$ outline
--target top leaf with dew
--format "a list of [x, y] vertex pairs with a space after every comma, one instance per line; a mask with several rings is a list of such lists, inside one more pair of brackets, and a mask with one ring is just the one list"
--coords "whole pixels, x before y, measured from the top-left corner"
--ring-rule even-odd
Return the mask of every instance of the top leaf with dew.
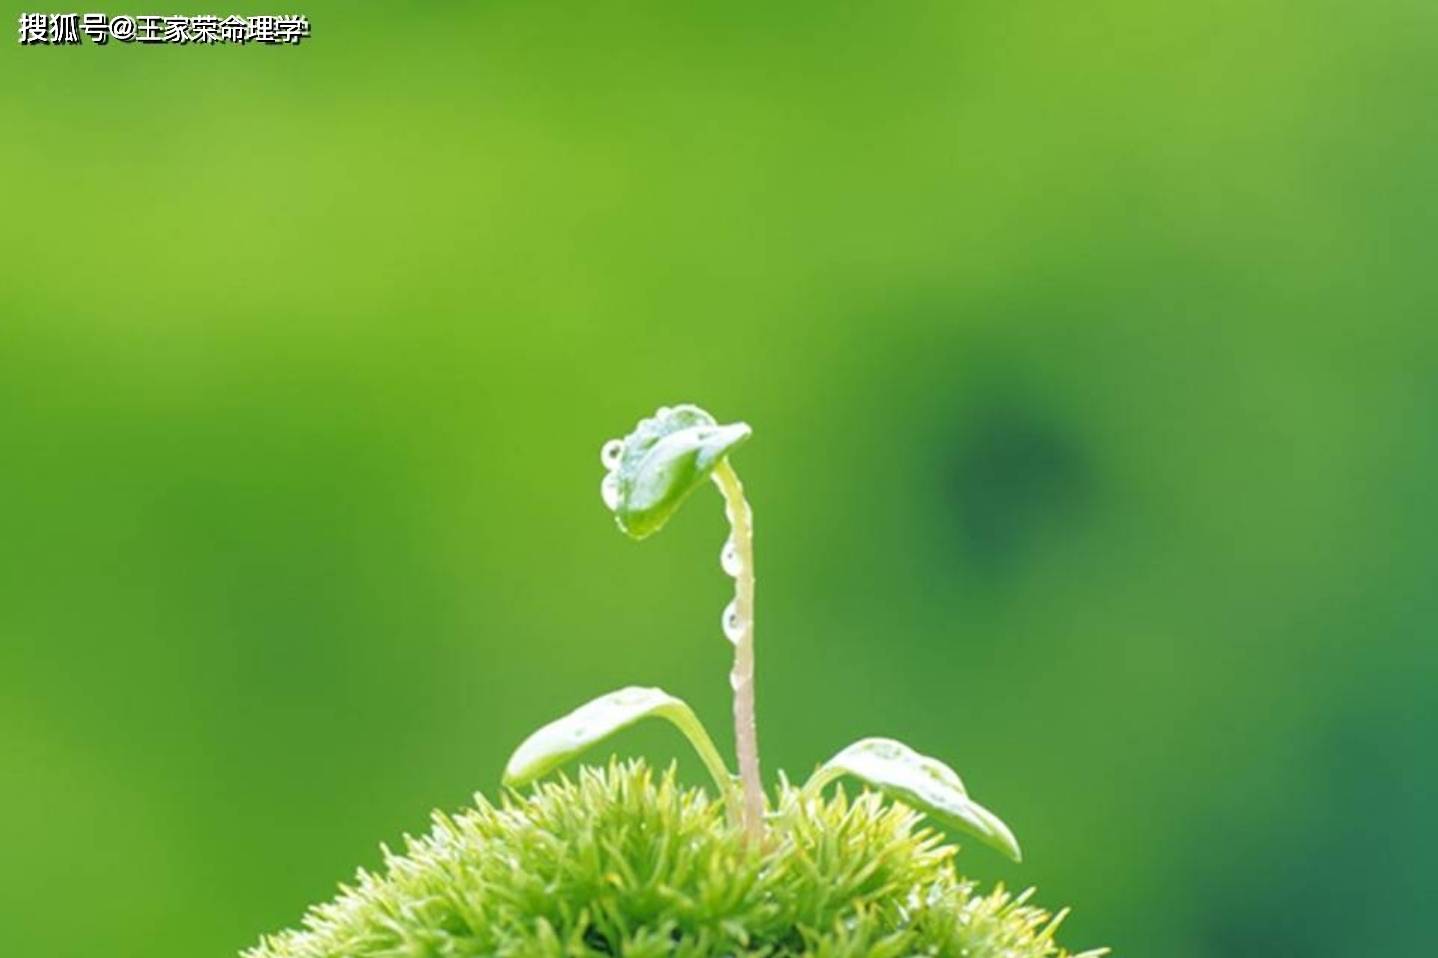
[[662, 406], [653, 416], [640, 421], [628, 436], [605, 443], [601, 457], [608, 472], [601, 487], [605, 504], [614, 512], [619, 528], [632, 538], [642, 539], [660, 530], [691, 493], [709, 479], [725, 457], [752, 434], [747, 423], [719, 424], [710, 414], [695, 405]]

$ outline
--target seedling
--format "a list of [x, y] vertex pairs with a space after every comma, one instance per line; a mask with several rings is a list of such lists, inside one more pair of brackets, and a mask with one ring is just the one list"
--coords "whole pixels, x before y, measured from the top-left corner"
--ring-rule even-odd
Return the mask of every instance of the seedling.
[[[479, 958], [484, 955], [535, 958], [891, 958], [922, 955], [950, 958], [1101, 958], [1104, 948], [1071, 956], [1054, 939], [1066, 910], [1051, 914], [999, 886], [983, 895], [953, 867], [954, 848], [921, 824], [923, 815], [973, 835], [1017, 860], [1020, 848], [1004, 822], [972, 800], [954, 770], [891, 739], [866, 738], [841, 750], [798, 788], [782, 776], [769, 802], [760, 775], [754, 699], [754, 564], [752, 515], [729, 457], [751, 434], [745, 424], [721, 425], [695, 406], [661, 409], [624, 439], [605, 444], [603, 497], [624, 533], [641, 539], [659, 530], [695, 490], [712, 480], [725, 502], [730, 528], [720, 565], [734, 579], [735, 597], [723, 613], [722, 632], [733, 645], [734, 718], [738, 773], [734, 774], [690, 706], [657, 688], [628, 687], [600, 697], [532, 734], [513, 754], [503, 776], [509, 788], [496, 805], [481, 795], [457, 814], [435, 813], [429, 835], [406, 839], [402, 854], [387, 851], [381, 872], [362, 872], [332, 900], [310, 908], [300, 927], [263, 938], [245, 958]], [[674, 767], [657, 776], [642, 759], [610, 762], [517, 791], [646, 717], [666, 719], [682, 731], [713, 778], [719, 797], [677, 783]], [[870, 787], [856, 797], [825, 787], [845, 775]]]
[[[674, 724], [695, 748], [725, 803], [730, 824], [742, 830], [749, 848], [762, 847], [769, 808], [760, 772], [754, 692], [754, 561], [752, 512], [730, 459], [733, 451], [752, 436], [745, 423], [722, 425], [696, 405], [661, 407], [653, 417], [642, 420], [628, 436], [605, 443], [600, 456], [606, 471], [600, 490], [620, 529], [635, 540], [657, 533], [697, 489], [712, 480], [723, 499], [731, 532], [721, 551], [720, 566], [735, 582], [735, 595], [721, 616], [722, 633], [733, 644], [734, 658], [730, 674], [738, 775], [733, 775], [699, 719], [688, 705], [658, 688], [629, 687], [605, 694], [533, 733], [512, 755], [502, 781], [514, 789], [532, 782], [622, 730], [646, 718], [663, 718]], [[868, 738], [850, 744], [817, 769], [800, 791], [816, 797], [827, 784], [847, 774], [944, 824], [966, 832], [1017, 861], [1022, 858], [1017, 839], [1000, 818], [970, 798], [958, 774], [947, 765], [888, 738]]]

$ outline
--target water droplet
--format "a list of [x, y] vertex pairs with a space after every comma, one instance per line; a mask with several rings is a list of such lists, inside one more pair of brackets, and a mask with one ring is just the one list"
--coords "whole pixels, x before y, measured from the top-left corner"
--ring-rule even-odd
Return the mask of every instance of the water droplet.
[[721, 552], [721, 566], [725, 573], [732, 577], [738, 577], [743, 570], [743, 564], [736, 545], [730, 538], [725, 544]]
[[738, 643], [743, 636], [744, 628], [736, 599], [730, 602], [723, 612], [722, 621], [723, 630], [727, 638], [733, 643]]
[[610, 471], [618, 468], [624, 447], [624, 442], [620, 439], [612, 439], [605, 443], [601, 450], [601, 463]]
[[617, 475], [609, 472], [601, 483], [601, 496], [607, 508], [614, 512], [618, 507], [620, 499], [619, 481]]

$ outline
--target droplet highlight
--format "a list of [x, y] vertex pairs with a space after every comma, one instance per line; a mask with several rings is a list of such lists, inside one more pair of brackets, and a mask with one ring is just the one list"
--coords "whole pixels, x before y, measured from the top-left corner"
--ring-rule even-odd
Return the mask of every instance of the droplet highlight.
[[601, 496], [607, 508], [613, 511], [618, 508], [620, 497], [619, 481], [617, 475], [613, 473], [608, 473], [601, 483]]
[[733, 643], [737, 644], [743, 636], [744, 630], [743, 622], [738, 609], [737, 598], [728, 604], [723, 613], [721, 622], [725, 636]]
[[743, 572], [743, 563], [735, 543], [732, 538], [727, 540], [721, 552], [720, 563], [723, 571], [731, 577], [737, 577]]
[[614, 470], [619, 467], [625, 443], [620, 439], [611, 439], [602, 446], [601, 453], [601, 463], [609, 470]]

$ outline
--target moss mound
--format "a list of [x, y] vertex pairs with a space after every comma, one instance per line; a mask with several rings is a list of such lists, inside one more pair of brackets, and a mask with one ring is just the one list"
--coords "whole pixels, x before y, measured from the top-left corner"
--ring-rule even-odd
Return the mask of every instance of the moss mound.
[[671, 772], [657, 777], [640, 761], [581, 770], [578, 782], [563, 780], [539, 786], [529, 797], [493, 805], [478, 797], [476, 807], [452, 816], [437, 813], [428, 836], [408, 840], [404, 855], [388, 853], [383, 874], [363, 873], [333, 901], [311, 909], [300, 930], [279, 933], [246, 953], [249, 958], [466, 958], [474, 956], [625, 956], [631, 958], [726, 956], [962, 956], [966, 958], [1057, 958], [1068, 955], [1052, 938], [1060, 919], [999, 888], [983, 896], [953, 869], [954, 848], [912, 811], [867, 792], [857, 798], [808, 799], [784, 785], [771, 824], [769, 849], [747, 855], [719, 806], [699, 790], [680, 787]]

